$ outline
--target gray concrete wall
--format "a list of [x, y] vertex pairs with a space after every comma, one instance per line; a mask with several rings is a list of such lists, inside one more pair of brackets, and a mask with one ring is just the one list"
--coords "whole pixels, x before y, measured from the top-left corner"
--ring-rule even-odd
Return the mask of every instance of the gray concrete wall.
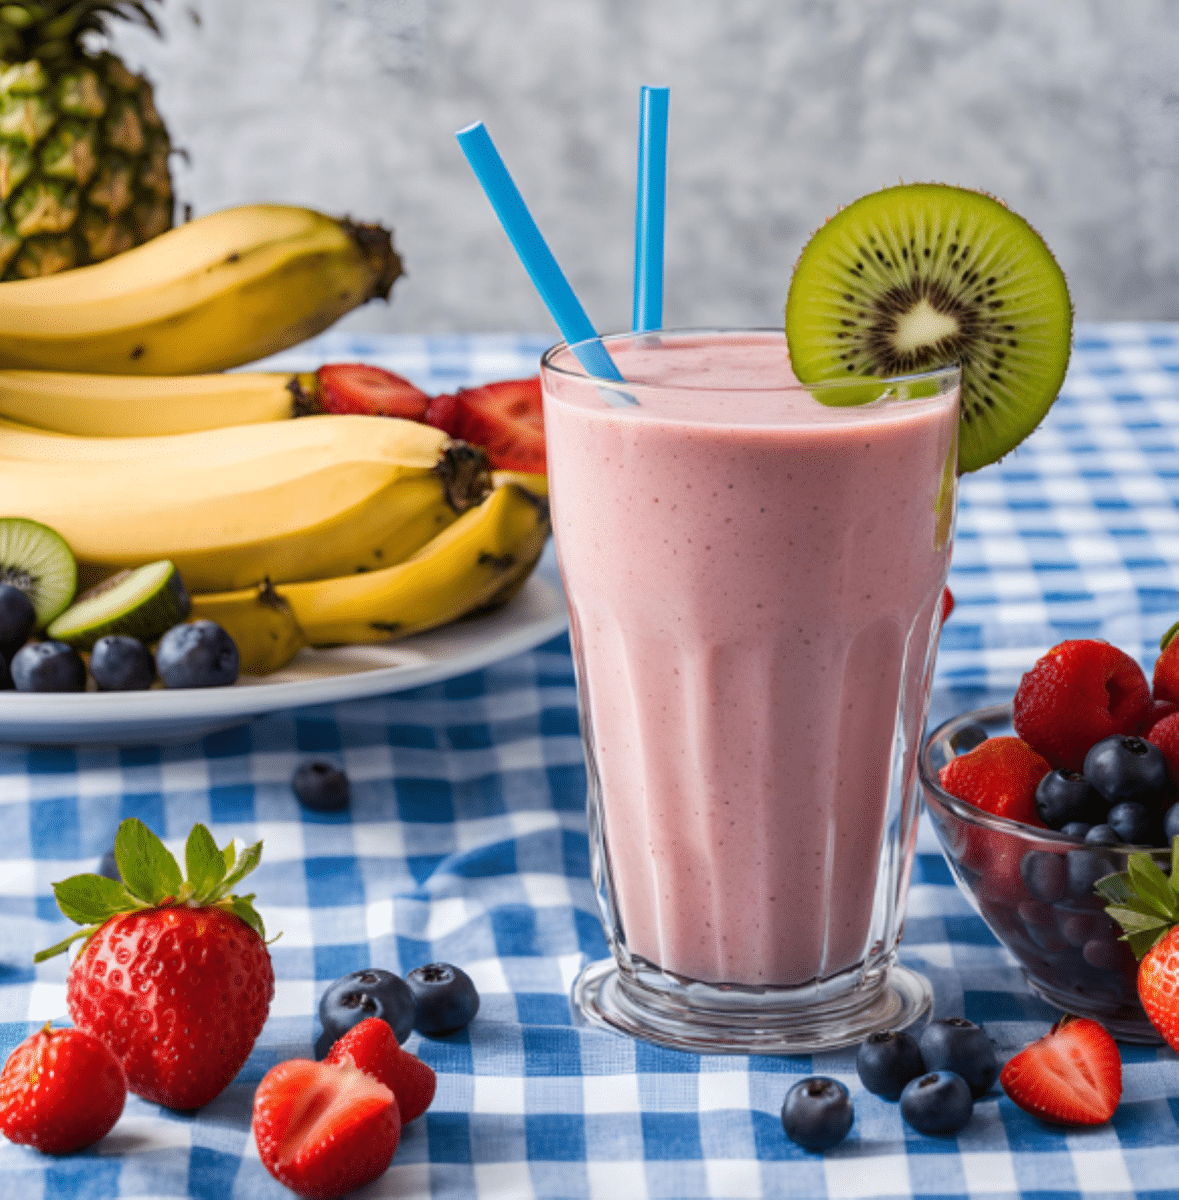
[[344, 328], [423, 332], [553, 329], [455, 143], [454, 130], [484, 119], [560, 262], [600, 331], [624, 329], [630, 322], [638, 88], [645, 83], [671, 86], [665, 323], [778, 324], [793, 262], [810, 232], [843, 202], [898, 181], [936, 180], [984, 189], [1001, 197], [1039, 229], [1066, 270], [1080, 319], [1179, 318], [1179, 2], [1172, 0], [513, 0], [164, 0], [165, 42], [135, 31], [117, 34], [115, 48], [157, 80], [159, 104], [190, 160], [175, 165], [178, 193], [198, 213], [260, 199], [296, 202], [393, 225], [408, 271], [388, 307], [376, 303], [345, 319]]

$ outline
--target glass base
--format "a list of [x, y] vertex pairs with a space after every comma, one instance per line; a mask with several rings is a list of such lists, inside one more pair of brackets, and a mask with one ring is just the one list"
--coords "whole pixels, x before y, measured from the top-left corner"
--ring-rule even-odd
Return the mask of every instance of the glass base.
[[[572, 1003], [590, 1025], [619, 1032], [669, 1048], [707, 1054], [806, 1054], [856, 1045], [874, 1031], [909, 1027], [930, 1012], [932, 989], [923, 975], [895, 963], [866, 985], [834, 999], [803, 1006], [772, 1003], [772, 992], [755, 1005], [695, 1004], [687, 996], [688, 989], [657, 989], [621, 972], [613, 958], [587, 964], [572, 987]], [[718, 989], [707, 988], [713, 997]]]

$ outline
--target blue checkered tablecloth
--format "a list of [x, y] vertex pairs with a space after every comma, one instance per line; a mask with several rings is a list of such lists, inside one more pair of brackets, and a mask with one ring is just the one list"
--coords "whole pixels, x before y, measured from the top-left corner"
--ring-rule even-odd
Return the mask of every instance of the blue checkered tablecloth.
[[[31, 954], [64, 935], [50, 882], [95, 867], [123, 817], [138, 816], [177, 847], [195, 821], [207, 822], [218, 839], [265, 840], [264, 862], [251, 879], [269, 930], [283, 930], [272, 952], [279, 982], [269, 1021], [239, 1080], [195, 1116], [168, 1112], [132, 1096], [116, 1129], [93, 1149], [55, 1160], [0, 1141], [0, 1197], [272, 1198], [290, 1195], [261, 1168], [249, 1134], [253, 1087], [275, 1061], [312, 1054], [318, 996], [339, 975], [370, 964], [403, 972], [432, 959], [463, 964], [479, 986], [483, 1008], [466, 1034], [408, 1043], [439, 1073], [438, 1095], [427, 1115], [406, 1129], [392, 1169], [362, 1196], [547, 1198], [944, 1197], [1163, 1197], [1179, 1188], [1179, 1060], [1172, 1051], [1125, 1047], [1125, 1097], [1111, 1124], [1081, 1133], [1055, 1130], [1020, 1112], [997, 1089], [977, 1105], [973, 1120], [956, 1139], [924, 1138], [902, 1124], [897, 1107], [863, 1091], [850, 1052], [791, 1058], [704, 1057], [661, 1050], [573, 1023], [567, 992], [581, 965], [607, 953], [589, 884], [582, 762], [568, 642], [563, 638], [472, 674], [382, 698], [274, 714], [188, 745], [110, 749], [0, 748], [0, 1055], [45, 1021], [65, 1018], [65, 958], [34, 967]], [[932, 719], [1009, 696], [1019, 676], [1046, 647], [1067, 636], [1105, 636], [1150, 665], [1159, 635], [1179, 617], [1179, 325], [1114, 324], [1080, 327], [1067, 386], [1044, 426], [1009, 459], [963, 481], [952, 580], [958, 605], [943, 635]], [[936, 1016], [963, 1014], [986, 1025], [1003, 1058], [1045, 1031], [1054, 1018], [955, 887], [927, 827], [922, 829], [902, 958], [933, 981]], [[329, 359], [367, 359], [403, 372], [430, 390], [533, 372], [546, 337], [361, 337], [330, 334], [271, 361], [298, 369]], [[857, 1116], [850, 1138], [827, 1156], [807, 1155], [783, 1137], [778, 1114], [788, 1086], [813, 1071], [838, 1077], [852, 1090]], [[288, 786], [296, 765], [314, 755], [341, 763], [354, 783], [350, 813], [320, 817], [300, 810]]]

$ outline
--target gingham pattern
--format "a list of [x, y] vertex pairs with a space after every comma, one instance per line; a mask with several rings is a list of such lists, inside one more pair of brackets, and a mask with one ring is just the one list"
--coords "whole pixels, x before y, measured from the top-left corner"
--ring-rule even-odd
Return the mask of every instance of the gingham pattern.
[[[0, 1195], [7, 1197], [287, 1197], [260, 1165], [248, 1133], [253, 1086], [276, 1060], [311, 1053], [317, 997], [339, 975], [370, 963], [401, 971], [438, 958], [466, 965], [483, 995], [480, 1017], [463, 1036], [409, 1042], [439, 1073], [438, 1097], [426, 1116], [406, 1129], [393, 1166], [364, 1196], [511, 1198], [961, 1197], [1175, 1196], [1179, 1063], [1172, 1052], [1125, 1048], [1125, 1096], [1111, 1125], [1067, 1134], [1028, 1118], [996, 1090], [957, 1139], [924, 1138], [902, 1125], [897, 1108], [861, 1089], [850, 1052], [787, 1059], [693, 1057], [575, 1026], [566, 995], [579, 966], [606, 953], [588, 882], [584, 781], [568, 642], [563, 638], [474, 674], [390, 697], [277, 714], [182, 748], [0, 750], [0, 1050], [3, 1054], [42, 1022], [64, 1017], [65, 958], [34, 967], [31, 954], [64, 934], [50, 882], [96, 865], [122, 817], [138, 815], [178, 848], [193, 821], [208, 822], [217, 838], [265, 839], [265, 860], [251, 880], [269, 929], [284, 931], [272, 950], [279, 982], [270, 1020], [240, 1079], [196, 1116], [170, 1113], [131, 1097], [119, 1125], [98, 1148], [54, 1161], [0, 1141]], [[1067, 388], [1046, 424], [1016, 455], [964, 482], [952, 584], [959, 604], [944, 635], [934, 708], [939, 717], [1005, 694], [1042, 649], [1068, 634], [1103, 635], [1148, 660], [1159, 633], [1179, 617], [1179, 327], [1123, 324], [1081, 328]], [[933, 980], [937, 1015], [962, 1014], [985, 1023], [1004, 1056], [1045, 1031], [1053, 1018], [956, 889], [927, 829], [922, 832], [902, 958]], [[383, 362], [433, 391], [532, 371], [547, 338], [350, 338], [335, 333], [277, 360], [296, 368], [340, 357]], [[802, 1153], [782, 1135], [778, 1113], [788, 1085], [812, 1071], [844, 1079], [857, 1104], [853, 1134], [825, 1157]], [[294, 767], [312, 755], [340, 762], [354, 781], [351, 813], [326, 817], [302, 812], [288, 789]]]

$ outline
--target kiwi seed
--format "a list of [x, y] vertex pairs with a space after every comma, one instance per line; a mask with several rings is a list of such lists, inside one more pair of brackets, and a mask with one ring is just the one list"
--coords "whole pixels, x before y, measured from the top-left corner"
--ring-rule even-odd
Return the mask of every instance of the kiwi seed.
[[786, 335], [793, 371], [805, 385], [833, 379], [906, 375], [958, 363], [962, 369], [958, 470], [968, 472], [998, 460], [1033, 431], [1057, 396], [1067, 368], [1071, 348], [1072, 310], [1065, 277], [1038, 233], [994, 197], [971, 190], [935, 184], [894, 186], [861, 198], [831, 217], [804, 248], [793, 275], [786, 308]]

